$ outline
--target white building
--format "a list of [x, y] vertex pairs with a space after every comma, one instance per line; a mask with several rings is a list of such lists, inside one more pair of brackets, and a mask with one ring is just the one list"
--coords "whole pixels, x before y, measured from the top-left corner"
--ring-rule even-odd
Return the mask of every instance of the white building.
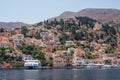
[[84, 60], [82, 59], [77, 59], [79, 60], [75, 59], [73, 61], [73, 65], [76, 66], [84, 65]]
[[33, 60], [33, 57], [31, 55], [27, 55], [23, 54], [22, 57], [22, 59], [23, 61], [28, 60]]

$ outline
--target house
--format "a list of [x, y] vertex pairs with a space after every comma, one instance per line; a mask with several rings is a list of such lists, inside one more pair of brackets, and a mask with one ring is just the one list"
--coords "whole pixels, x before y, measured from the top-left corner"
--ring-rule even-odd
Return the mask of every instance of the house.
[[101, 24], [98, 22], [96, 22], [94, 26], [93, 30], [100, 30], [102, 28], [102, 24]]
[[71, 53], [69, 53], [66, 51], [56, 51], [53, 55], [53, 63], [54, 67], [67, 67], [72, 66], [73, 62], [73, 55], [72, 57]]
[[29, 26], [28, 29], [29, 30], [27, 34], [28, 35], [35, 35], [38, 31], [39, 33], [39, 28], [34, 26]]
[[11, 38], [15, 48], [17, 46], [20, 45], [20, 41], [24, 41], [24, 35], [22, 34], [15, 34], [17, 35], [13, 35]]
[[44, 51], [46, 60], [51, 60], [49, 59], [53, 57], [53, 53], [49, 52], [45, 52]]
[[45, 42], [54, 43], [55, 42], [55, 38], [54, 33], [50, 32], [41, 32], [40, 34], [42, 38], [42, 41]]
[[23, 54], [22, 57], [22, 59], [23, 61], [28, 60], [33, 60], [33, 57], [31, 55], [27, 55]]
[[31, 42], [36, 46], [40, 46], [40, 45], [42, 42], [42, 40], [33, 38], [32, 37]]
[[18, 34], [16, 35], [17, 37], [20, 41], [24, 41], [24, 35], [22, 34]]
[[79, 66], [84, 65], [85, 61], [84, 63], [84, 59], [74, 59], [73, 62], [73, 66]]
[[53, 66], [56, 67], [63, 67], [64, 66], [63, 63], [63, 59], [61, 55], [59, 54], [53, 53]]
[[66, 46], [75, 46], [76, 44], [72, 41], [66, 41], [65, 47]]
[[20, 45], [20, 40], [18, 39], [13, 39], [13, 43], [15, 47], [16, 46]]
[[68, 53], [72, 53], [73, 52], [74, 53], [75, 52], [75, 48], [71, 47], [72, 48], [68, 48]]
[[40, 46], [43, 47], [47, 47], [47, 45], [43, 42], [41, 42]]
[[13, 31], [17, 34], [21, 34], [21, 32], [20, 28], [16, 28], [11, 31]]
[[93, 51], [93, 53], [92, 53], [96, 58], [100, 58], [102, 54], [101, 52], [97, 51]]
[[9, 56], [16, 57], [16, 54], [7, 52], [6, 55]]
[[48, 52], [52, 53], [53, 51], [53, 46], [52, 45], [48, 45], [47, 47], [42, 49], [42, 52]]
[[98, 44], [94, 41], [92, 41], [91, 43], [90, 41], [90, 46], [93, 47], [94, 47]]
[[25, 38], [25, 40], [26, 44], [30, 45], [41, 46], [43, 44], [41, 39], [29, 38]]
[[88, 44], [88, 41], [80, 41], [81, 44]]
[[0, 36], [9, 37], [11, 37], [11, 32], [2, 32], [4, 33], [0, 33]]
[[64, 67], [63, 58], [63, 53], [67, 52], [65, 51], [55, 51], [57, 52], [53, 53], [53, 66], [56, 67]]
[[64, 67], [67, 67], [72, 66], [73, 62], [73, 58], [74, 57], [70, 56], [66, 55], [68, 56], [63, 56], [63, 61]]
[[14, 39], [18, 39], [20, 41], [24, 41], [24, 35], [22, 34], [17, 34], [15, 35], [14, 35], [10, 38]]
[[76, 48], [74, 53], [73, 56], [73, 65], [75, 66], [79, 66], [84, 64], [84, 59], [83, 61], [82, 55], [85, 54], [85, 51], [80, 48]]
[[59, 57], [58, 58], [54, 58], [53, 65], [55, 67], [64, 67], [63, 60], [63, 58]]
[[11, 44], [8, 38], [6, 37], [0, 36], [0, 47], [8, 48], [9, 47], [13, 47], [13, 46], [12, 42]]
[[11, 47], [12, 47], [12, 44], [10, 43], [6, 43], [2, 42], [2, 44], [0, 41], [0, 47], [6, 48]]
[[86, 53], [85, 52], [84, 50], [80, 48], [76, 48], [73, 56], [74, 56], [74, 59], [81, 59], [81, 56]]

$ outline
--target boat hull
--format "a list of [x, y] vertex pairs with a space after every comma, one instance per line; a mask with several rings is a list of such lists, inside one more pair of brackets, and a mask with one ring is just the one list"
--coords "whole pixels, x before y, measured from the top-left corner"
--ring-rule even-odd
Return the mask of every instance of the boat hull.
[[104, 65], [100, 67], [102, 68], [100, 69], [109, 69], [113, 67], [110, 65]]
[[41, 65], [39, 61], [37, 60], [28, 60], [24, 63], [24, 67], [28, 69], [34, 69], [41, 68]]
[[86, 68], [89, 69], [99, 69], [101, 67], [98, 65], [87, 65]]

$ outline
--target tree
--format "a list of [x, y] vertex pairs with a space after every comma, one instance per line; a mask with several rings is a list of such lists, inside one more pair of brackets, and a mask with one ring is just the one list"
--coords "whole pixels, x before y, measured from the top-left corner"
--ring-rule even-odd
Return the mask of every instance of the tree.
[[113, 47], [116, 47], [117, 45], [117, 40], [115, 36], [108, 36], [106, 40], [103, 42], [109, 44]]
[[62, 19], [60, 19], [60, 23], [59, 21], [60, 25], [64, 26], [64, 20]]
[[21, 32], [25, 37], [27, 32], [28, 32], [28, 28], [26, 26], [22, 26], [21, 28]]
[[66, 40], [61, 40], [60, 43], [64, 45], [66, 42]]
[[41, 36], [39, 32], [37, 32], [35, 36], [36, 39], [41, 39]]
[[110, 64], [112, 62], [109, 60], [105, 60], [104, 63], [106, 64]]
[[45, 28], [50, 29], [51, 28], [50, 24], [45, 24], [44, 26]]
[[106, 24], [102, 25], [103, 32], [104, 31], [109, 35], [115, 35], [117, 33], [115, 28], [108, 25], [109, 24]]
[[69, 40], [70, 36], [64, 33], [62, 33], [62, 36], [60, 38], [61, 45], [62, 43], [64, 45], [66, 42], [66, 40]]
[[6, 30], [4, 28], [0, 28], [0, 32], [4, 32]]
[[12, 53], [13, 49], [13, 48], [10, 47], [8, 48], [10, 53]]
[[39, 52], [34, 56], [41, 61], [42, 66], [46, 66], [47, 64], [44, 53], [40, 52]]
[[77, 46], [81, 46], [81, 43], [79, 42], [76, 43]]
[[109, 47], [105, 50], [105, 53], [113, 53], [113, 47], [111, 46]]
[[0, 48], [0, 57], [4, 57], [5, 55], [5, 48]]
[[82, 32], [77, 32], [79, 33], [75, 33], [74, 36], [75, 40], [82, 40], [84, 36], [84, 33]]
[[38, 26], [42, 26], [43, 24], [43, 22], [40, 22], [36, 25]]
[[58, 22], [56, 18], [54, 20], [54, 24], [57, 25], [58, 25]]
[[97, 21], [88, 17], [76, 17], [77, 20], [79, 20], [79, 24], [84, 25], [89, 28], [93, 28], [94, 26], [94, 22], [95, 22]]
[[16, 61], [22, 61], [22, 57], [16, 57]]
[[112, 35], [115, 35], [117, 33], [114, 27], [110, 27], [109, 32], [108, 33]]
[[53, 60], [53, 57], [49, 57], [49, 60]]
[[49, 62], [47, 63], [49, 67], [53, 67], [53, 62]]
[[39, 52], [34, 56], [38, 59], [41, 60], [45, 60], [45, 58], [44, 53], [40, 52]]
[[96, 57], [91, 53], [85, 53], [87, 54], [83, 54], [82, 57], [86, 59], [94, 59]]

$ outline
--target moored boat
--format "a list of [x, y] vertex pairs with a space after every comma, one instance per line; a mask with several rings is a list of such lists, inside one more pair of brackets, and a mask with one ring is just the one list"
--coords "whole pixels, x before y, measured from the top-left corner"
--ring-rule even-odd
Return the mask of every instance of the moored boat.
[[101, 66], [101, 64], [87, 64], [86, 67], [88, 69], [99, 69]]
[[120, 65], [112, 65], [112, 68], [120, 68]]
[[26, 60], [24, 64], [24, 67], [28, 69], [34, 69], [41, 68], [41, 64], [39, 60]]
[[102, 64], [101, 69], [108, 69], [112, 68], [112, 65], [103, 65]]

